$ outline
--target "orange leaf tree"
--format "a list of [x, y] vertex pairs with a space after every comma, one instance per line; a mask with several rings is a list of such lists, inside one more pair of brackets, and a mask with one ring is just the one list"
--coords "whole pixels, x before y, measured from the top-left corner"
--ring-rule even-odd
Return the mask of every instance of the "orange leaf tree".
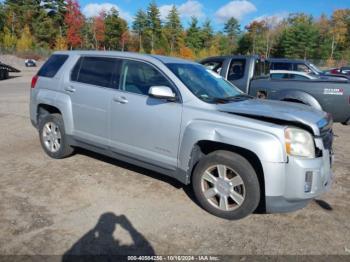
[[84, 24], [84, 18], [80, 10], [80, 6], [76, 0], [68, 0], [67, 2], [65, 18], [64, 20], [66, 25], [67, 25], [67, 42], [70, 46], [71, 49], [74, 48], [81, 46], [82, 42], [81, 30]]

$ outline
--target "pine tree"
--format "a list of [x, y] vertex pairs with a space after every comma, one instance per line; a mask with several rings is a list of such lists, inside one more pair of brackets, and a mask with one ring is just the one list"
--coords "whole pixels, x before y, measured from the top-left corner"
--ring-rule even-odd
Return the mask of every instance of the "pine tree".
[[211, 47], [214, 33], [213, 30], [211, 23], [211, 22], [208, 18], [203, 24], [203, 25], [200, 31], [201, 45], [202, 48], [208, 49]]
[[170, 43], [170, 53], [172, 54], [179, 49], [180, 45], [183, 41], [183, 29], [178, 11], [175, 5], [174, 4], [168, 15], [166, 19], [165, 28], [165, 33], [169, 43]]
[[196, 17], [192, 17], [191, 20], [190, 25], [186, 33], [186, 37], [185, 40], [186, 46], [187, 46], [196, 52], [199, 52], [200, 49], [202, 49], [202, 45], [200, 28], [198, 25], [198, 20]]
[[134, 31], [138, 34], [139, 40], [139, 52], [144, 52], [143, 42], [144, 36], [145, 38], [145, 33], [147, 26], [147, 15], [141, 8], [137, 13], [134, 20], [132, 27]]
[[237, 44], [239, 37], [241, 33], [240, 25], [238, 21], [238, 20], [233, 17], [232, 17], [225, 23], [224, 28], [224, 32], [227, 36], [229, 39], [230, 46], [231, 46], [229, 51], [232, 52], [237, 48]]
[[120, 45], [123, 33], [127, 32], [127, 22], [123, 19], [119, 17], [119, 12], [114, 8], [112, 8], [107, 14], [105, 20], [105, 36], [106, 48], [109, 49], [118, 50], [121, 48]]
[[151, 53], [154, 53], [156, 48], [159, 48], [158, 43], [160, 42], [162, 35], [161, 36], [162, 30], [162, 26], [160, 16], [160, 12], [158, 7], [155, 1], [154, 1], [149, 4], [149, 5], [147, 9], [147, 31], [150, 37], [151, 51]]

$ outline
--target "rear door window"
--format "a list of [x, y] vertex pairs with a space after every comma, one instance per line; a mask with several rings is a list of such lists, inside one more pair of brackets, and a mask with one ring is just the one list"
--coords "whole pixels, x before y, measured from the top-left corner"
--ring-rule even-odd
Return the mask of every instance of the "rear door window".
[[68, 58], [68, 55], [55, 54], [50, 57], [41, 68], [38, 73], [38, 76], [44, 77], [53, 78]]
[[227, 78], [229, 81], [236, 80], [243, 78], [245, 70], [245, 59], [233, 59], [231, 62], [229, 69], [228, 76]]
[[81, 57], [73, 69], [71, 75], [71, 80], [77, 82], [99, 86], [104, 87], [117, 88], [119, 81], [121, 60], [115, 58], [101, 57]]

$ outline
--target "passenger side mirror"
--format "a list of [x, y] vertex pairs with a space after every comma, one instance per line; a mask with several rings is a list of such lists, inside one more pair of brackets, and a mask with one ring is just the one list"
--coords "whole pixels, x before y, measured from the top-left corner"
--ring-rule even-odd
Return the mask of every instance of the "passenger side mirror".
[[158, 98], [161, 99], [165, 99], [170, 101], [174, 101], [176, 100], [176, 96], [173, 92], [172, 89], [166, 86], [151, 86], [148, 93], [150, 97]]

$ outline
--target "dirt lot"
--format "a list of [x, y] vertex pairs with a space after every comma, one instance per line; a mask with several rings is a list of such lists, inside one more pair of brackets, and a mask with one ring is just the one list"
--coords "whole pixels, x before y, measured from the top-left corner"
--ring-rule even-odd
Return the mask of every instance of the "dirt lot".
[[[159, 254], [299, 254], [350, 254], [350, 134], [350, 127], [335, 125], [336, 138], [335, 145], [336, 154], [335, 181], [331, 191], [323, 196], [319, 201], [310, 203], [307, 208], [293, 213], [268, 215], [256, 214], [239, 221], [226, 221], [210, 215], [197, 206], [186, 189], [176, 182], [149, 171], [141, 169], [104, 157], [83, 151], [66, 160], [53, 160], [46, 156], [41, 149], [37, 133], [30, 123], [28, 115], [28, 105], [30, 80], [36, 69], [27, 69], [10, 80], [0, 81], [0, 254], [70, 254], [78, 252], [138, 253]], [[98, 240], [91, 240], [98, 235]]]

